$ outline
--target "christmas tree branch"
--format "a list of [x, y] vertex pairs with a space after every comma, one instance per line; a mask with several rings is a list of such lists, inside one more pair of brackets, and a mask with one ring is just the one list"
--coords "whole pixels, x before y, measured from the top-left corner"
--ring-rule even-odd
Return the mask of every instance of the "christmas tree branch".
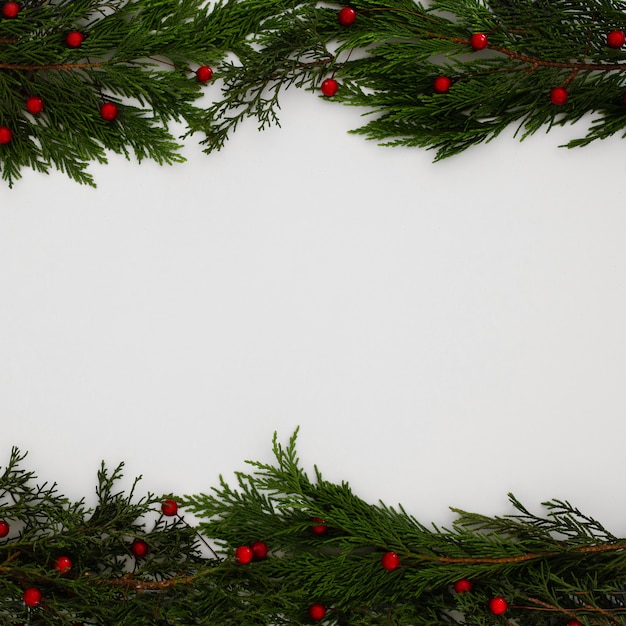
[[[620, 539], [567, 502], [556, 500], [545, 503], [546, 515], [532, 513], [510, 495], [515, 514], [497, 517], [455, 510], [457, 518], [451, 529], [424, 525], [400, 507], [368, 504], [353, 493], [348, 484], [327, 482], [316, 467], [312, 478], [299, 466], [295, 432], [285, 447], [274, 438], [275, 463], [250, 462], [251, 473], [237, 472], [235, 488], [222, 479], [212, 493], [178, 497], [135, 496], [139, 480], [135, 480], [127, 494], [116, 486], [122, 478], [123, 463], [110, 473], [103, 465], [98, 473], [95, 509], [87, 508], [84, 501], [71, 502], [57, 492], [56, 485], [38, 484], [34, 475], [20, 468], [25, 456], [15, 449], [0, 479], [0, 618], [10, 623], [20, 619], [51, 623], [111, 625], [121, 623], [253, 625], [320, 623], [327, 625], [439, 625], [444, 624], [540, 626], [626, 624], [626, 539]], [[199, 521], [191, 527], [179, 512], [181, 506]]]
[[[595, 115], [586, 136], [568, 143], [571, 148], [626, 131], [626, 7], [623, 2], [587, 0], [432, 0], [426, 6], [412, 0], [361, 0], [333, 5], [315, 0], [227, 0], [208, 6], [201, 0], [81, 0], [76, 2], [24, 0], [4, 3], [0, 8], [0, 167], [4, 180], [11, 186], [26, 166], [45, 173], [56, 167], [81, 183], [95, 184], [87, 168], [91, 161], [104, 163], [110, 151], [141, 160], [148, 157], [163, 165], [181, 162], [180, 141], [197, 133], [206, 152], [220, 149], [244, 119], [255, 118], [260, 129], [279, 122], [281, 92], [291, 87], [308, 89], [334, 101], [361, 108], [369, 120], [355, 132], [387, 145], [417, 146], [435, 150], [439, 160], [496, 137], [506, 128], [515, 124], [522, 139], [542, 128], [579, 122], [587, 114]], [[209, 106], [199, 103], [214, 76], [220, 79]], [[181, 139], [170, 134], [170, 122], [181, 122], [186, 129]]]

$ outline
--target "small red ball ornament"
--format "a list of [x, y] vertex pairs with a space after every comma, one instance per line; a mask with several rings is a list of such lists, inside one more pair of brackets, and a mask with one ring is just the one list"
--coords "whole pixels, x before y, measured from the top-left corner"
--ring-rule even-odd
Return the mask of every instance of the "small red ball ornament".
[[256, 541], [251, 544], [251, 548], [253, 553], [254, 558], [261, 560], [266, 558], [268, 554], [268, 547], [266, 543], [262, 541]]
[[70, 558], [63, 555], [54, 560], [53, 567], [58, 573], [63, 574], [69, 572], [72, 566], [72, 562]]
[[470, 44], [473, 50], [478, 51], [485, 49], [489, 43], [487, 34], [481, 33], [476, 33], [472, 35], [470, 40]]
[[398, 555], [392, 551], [384, 553], [381, 559], [381, 564], [384, 569], [389, 571], [394, 570], [398, 568], [400, 564], [400, 559]]
[[27, 99], [26, 104], [26, 108], [29, 113], [36, 115], [42, 112], [44, 108], [44, 103], [41, 97], [37, 96], [32, 96]]
[[445, 76], [440, 76], [434, 79], [433, 85], [433, 89], [435, 93], [442, 94], [447, 93], [450, 89], [452, 85], [452, 81], [449, 77]]
[[343, 7], [338, 13], [338, 19], [339, 23], [343, 26], [348, 26], [354, 23], [356, 19], [357, 15], [356, 10], [351, 7]]
[[583, 626], [583, 624], [579, 621], [576, 619], [572, 619], [567, 622], [567, 626]]
[[161, 508], [163, 515], [170, 517], [175, 516], [178, 512], [178, 505], [176, 501], [172, 499], [165, 499], [162, 504]]
[[6, 18], [11, 19], [16, 18], [20, 10], [20, 6], [18, 2], [8, 1], [10, 2], [5, 2], [2, 8], [2, 15]]
[[453, 588], [456, 593], [464, 593], [468, 592], [472, 590], [472, 584], [470, 580], [464, 578], [459, 580], [455, 582]]
[[38, 588], [34, 587], [28, 587], [23, 593], [23, 600], [25, 604], [29, 607], [34, 607], [38, 606], [41, 602], [42, 598], [42, 593]]
[[4, 145], [9, 143], [12, 141], [13, 135], [11, 129], [5, 126], [0, 126], [0, 145]]
[[67, 46], [71, 48], [77, 48], [81, 46], [85, 38], [84, 34], [78, 31], [72, 31], [66, 34], [65, 41]]
[[607, 34], [607, 46], [614, 49], [618, 49], [622, 47], [626, 42], [626, 35], [623, 31], [619, 30], [613, 30]]
[[145, 557], [149, 551], [149, 547], [145, 540], [140, 539], [136, 539], [131, 543], [130, 549], [135, 558], [138, 559]]
[[335, 79], [329, 78], [331, 79], [326, 79], [322, 82], [321, 87], [322, 94], [326, 97], [332, 97], [337, 94], [338, 88], [338, 84]]
[[563, 106], [567, 101], [568, 97], [568, 93], [566, 89], [561, 87], [556, 87], [551, 90], [550, 95], [550, 99], [551, 103], [557, 106]]
[[319, 535], [323, 534], [327, 532], [328, 528], [325, 522], [322, 518], [316, 517], [312, 519], [317, 524], [310, 527], [313, 533]]
[[0, 538], [4, 538], [8, 535], [10, 531], [10, 527], [8, 523], [4, 520], [0, 520]]
[[206, 83], [210, 81], [213, 75], [213, 71], [211, 67], [205, 65], [198, 68], [195, 73], [198, 81], [202, 83]]
[[248, 545], [244, 545], [238, 547], [235, 552], [235, 558], [238, 563], [243, 565], [248, 564], [253, 560], [254, 554], [252, 549]]
[[489, 610], [495, 615], [501, 615], [507, 611], [508, 605], [507, 601], [501, 597], [495, 597], [490, 600], [489, 605]]
[[325, 617], [326, 613], [326, 608], [321, 604], [316, 604], [311, 605], [308, 610], [309, 617], [315, 621], [320, 621]]
[[114, 103], [106, 102], [101, 105], [100, 110], [100, 115], [103, 120], [110, 122], [115, 120], [119, 113], [119, 109]]

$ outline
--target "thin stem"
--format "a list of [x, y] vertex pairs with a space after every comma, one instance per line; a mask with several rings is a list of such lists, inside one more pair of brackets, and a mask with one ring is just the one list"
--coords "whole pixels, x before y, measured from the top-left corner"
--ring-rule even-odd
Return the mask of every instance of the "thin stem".
[[564, 554], [586, 554], [622, 550], [626, 549], [626, 540], [618, 543], [576, 547], [561, 551], [556, 550], [525, 554], [508, 557], [452, 557], [438, 556], [410, 555], [422, 561], [427, 561], [450, 564], [501, 564], [518, 563], [533, 560], [543, 559]]

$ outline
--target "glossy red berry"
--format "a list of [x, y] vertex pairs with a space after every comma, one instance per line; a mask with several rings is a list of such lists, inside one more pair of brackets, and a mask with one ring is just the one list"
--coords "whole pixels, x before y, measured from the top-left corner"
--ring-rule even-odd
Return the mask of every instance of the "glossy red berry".
[[487, 34], [481, 33], [476, 33], [472, 35], [470, 40], [470, 44], [473, 50], [478, 51], [485, 49], [489, 43]]
[[310, 528], [313, 533], [319, 535], [323, 534], [327, 532], [328, 528], [325, 522], [322, 518], [316, 517], [312, 520], [317, 523], [311, 526]]
[[235, 558], [238, 563], [243, 565], [248, 564], [253, 560], [254, 555], [253, 551], [250, 547], [246, 545], [242, 545], [237, 548], [235, 552]]
[[66, 34], [65, 41], [67, 46], [71, 48], [77, 48], [81, 46], [85, 38], [84, 34], [78, 31], [72, 31]]
[[266, 543], [262, 541], [256, 541], [251, 544], [251, 548], [254, 556], [257, 560], [261, 560], [266, 558], [268, 554], [268, 547]]
[[583, 626], [583, 624], [579, 621], [575, 619], [572, 619], [567, 622], [567, 626]]
[[145, 557], [149, 551], [149, 547], [146, 541], [138, 538], [133, 541], [130, 547], [130, 549], [135, 558], [138, 559]]
[[11, 129], [5, 126], [0, 126], [0, 145], [8, 144], [12, 141], [13, 135]]
[[100, 115], [103, 120], [110, 122], [115, 120], [119, 113], [119, 109], [114, 103], [106, 102], [101, 105], [100, 110]]
[[27, 99], [26, 104], [26, 108], [29, 113], [36, 115], [42, 112], [44, 108], [44, 103], [41, 97], [37, 96], [32, 96]]
[[38, 606], [41, 602], [42, 598], [42, 593], [38, 588], [34, 587], [28, 587], [23, 593], [23, 602], [29, 607], [34, 607]]
[[9, 19], [16, 18], [20, 10], [20, 6], [18, 2], [9, 1], [5, 2], [2, 8], [2, 14], [4, 17]]
[[619, 30], [613, 30], [607, 34], [607, 46], [614, 49], [618, 49], [624, 46], [626, 42], [626, 35], [623, 31]]
[[58, 573], [63, 574], [69, 572], [72, 567], [72, 562], [70, 558], [64, 555], [63, 555], [54, 560], [53, 567]]
[[308, 610], [308, 614], [311, 619], [315, 621], [321, 621], [325, 617], [326, 613], [326, 608], [321, 604], [315, 604], [311, 605]]
[[195, 73], [198, 81], [202, 83], [206, 83], [210, 81], [213, 75], [213, 71], [211, 67], [205, 65], [198, 68]]
[[470, 580], [464, 578], [459, 580], [455, 582], [453, 588], [456, 593], [464, 593], [468, 592], [472, 590], [472, 584]]
[[384, 553], [381, 559], [381, 564], [384, 569], [389, 571], [394, 570], [398, 568], [400, 564], [400, 559], [398, 555], [392, 551]]
[[351, 7], [343, 7], [338, 13], [338, 19], [339, 23], [343, 26], [348, 26], [354, 23], [356, 19], [357, 15], [356, 10]]
[[442, 94], [447, 93], [450, 89], [452, 85], [452, 81], [449, 77], [445, 76], [440, 76], [434, 79], [433, 85], [433, 89], [435, 93]]
[[490, 600], [489, 605], [489, 610], [495, 615], [501, 615], [507, 611], [508, 605], [507, 601], [501, 597], [495, 597]]
[[324, 80], [321, 85], [321, 89], [322, 93], [325, 97], [332, 97], [337, 94], [338, 88], [338, 82], [334, 79], [330, 78]]
[[553, 105], [560, 106], [564, 105], [567, 101], [568, 97], [568, 93], [566, 89], [562, 87], [556, 87], [551, 90], [550, 95], [550, 100]]
[[0, 538], [6, 537], [9, 533], [10, 531], [10, 527], [8, 523], [4, 520], [0, 520]]
[[176, 501], [172, 499], [165, 499], [161, 505], [162, 514], [169, 517], [177, 515], [178, 511], [178, 505]]

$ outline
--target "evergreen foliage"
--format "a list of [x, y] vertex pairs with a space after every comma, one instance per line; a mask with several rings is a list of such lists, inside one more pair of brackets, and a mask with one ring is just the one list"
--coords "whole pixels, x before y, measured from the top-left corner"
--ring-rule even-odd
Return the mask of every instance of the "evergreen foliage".
[[[164, 163], [181, 162], [180, 140], [200, 132], [205, 151], [220, 149], [237, 126], [248, 117], [256, 118], [261, 129], [278, 122], [281, 92], [292, 86], [318, 91], [323, 80], [331, 76], [339, 82], [339, 91], [331, 100], [362, 108], [369, 119], [356, 132], [384, 144], [418, 146], [436, 150], [438, 160], [495, 137], [512, 124], [522, 138], [540, 129], [577, 122], [592, 114], [587, 135], [567, 145], [579, 146], [626, 131], [626, 50], [609, 42], [608, 33], [626, 31], [626, 2], [613, 0], [432, 0], [425, 5], [411, 0], [354, 0], [356, 20], [344, 26], [337, 17], [346, 0], [334, 5], [316, 0], [223, 0], [211, 5], [201, 0], [21, 0], [16, 17], [0, 19], [0, 166], [4, 180], [11, 186], [25, 166], [46, 172], [55, 167], [82, 183], [94, 184], [86, 166], [92, 161], [105, 162], [108, 151]], [[222, 87], [212, 89], [212, 104], [197, 102], [205, 90], [194, 74], [196, 67], [211, 63]], [[115, 120], [102, 120], [98, 109], [103, 102], [113, 102], [120, 111]], [[32, 114], [24, 107], [27, 97], [40, 96], [45, 104], [44, 112]], [[85, 35], [82, 45], [69, 48], [64, 37], [73, 30]], [[447, 76], [452, 84], [443, 94], [432, 88], [435, 78]], [[485, 47], [476, 50], [471, 36], [485, 34]], [[554, 88], [562, 89], [560, 104], [553, 104], [551, 95]], [[173, 137], [175, 123], [183, 124], [183, 137]]]
[[[226, 60], [220, 69], [226, 85], [222, 98], [208, 111], [213, 119], [208, 142], [219, 147], [235, 124], [245, 115], [256, 115], [262, 128], [277, 116], [279, 90], [295, 85], [317, 90], [324, 77], [333, 76], [341, 85], [334, 100], [364, 108], [370, 120], [355, 132], [388, 145], [418, 146], [436, 150], [436, 159], [452, 156], [471, 146], [492, 139], [513, 123], [522, 138], [543, 128], [577, 122], [590, 112], [596, 114], [586, 137], [570, 142], [570, 148], [626, 131], [625, 74], [626, 52], [607, 46], [607, 34], [614, 30], [626, 30], [626, 3], [612, 0], [433, 0], [425, 5], [413, 0], [356, 0], [348, 5], [357, 10], [356, 21], [346, 26], [338, 22], [338, 8], [315, 0], [284, 2], [282, 11], [263, 22], [260, 31], [250, 35], [249, 45], [239, 56], [238, 62]], [[449, 91], [437, 94], [433, 87], [434, 79], [444, 75], [452, 81]], [[552, 88], [564, 88], [569, 96], [565, 105], [551, 103]], [[474, 33], [487, 36], [487, 47], [479, 51], [471, 47]], [[236, 117], [229, 113], [238, 106]]]
[[[97, 504], [93, 509], [60, 495], [55, 485], [38, 484], [33, 474], [22, 469], [23, 455], [15, 448], [0, 478], [0, 530], [4, 536], [0, 541], [0, 624], [186, 624], [264, 626], [321, 623], [329, 626], [368, 625], [515, 624], [521, 626], [626, 624], [624, 597], [626, 543], [567, 502], [556, 500], [545, 503], [546, 514], [537, 516], [510, 495], [513, 515], [493, 517], [460, 511], [450, 529], [423, 524], [401, 507], [368, 504], [353, 493], [347, 483], [336, 484], [324, 480], [317, 467], [311, 479], [298, 463], [295, 433], [285, 447], [274, 438], [274, 464], [251, 462], [251, 473], [237, 473], [235, 488], [222, 479], [211, 493], [180, 497], [177, 504], [197, 520], [192, 527], [179, 513], [160, 512], [162, 499], [150, 494], [137, 497], [136, 480], [128, 494], [118, 490], [123, 464], [110, 473], [104, 466], [98, 471]], [[270, 549], [249, 562], [238, 555], [241, 546], [259, 546]], [[41, 603], [25, 607], [22, 593], [30, 587], [42, 592]], [[140, 557], [132, 551], [134, 540], [146, 541], [148, 552]], [[62, 556], [71, 558], [71, 569], [59, 572], [54, 562]], [[397, 568], [382, 565], [392, 551], [400, 561]], [[506, 602], [503, 613], [493, 613], [493, 599]]]

